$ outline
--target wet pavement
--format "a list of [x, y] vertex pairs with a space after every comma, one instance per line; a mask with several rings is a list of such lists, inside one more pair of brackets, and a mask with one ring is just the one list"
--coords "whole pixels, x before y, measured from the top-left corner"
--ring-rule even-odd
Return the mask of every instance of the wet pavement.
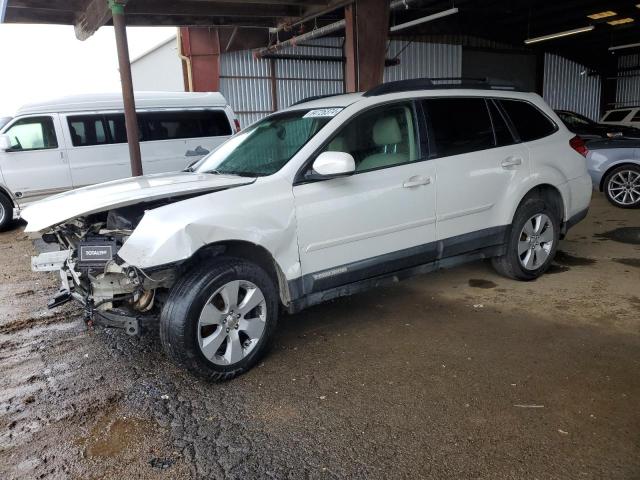
[[[207, 384], [180, 370], [164, 357], [157, 337], [131, 338], [118, 331], [84, 327], [78, 307], [69, 304], [54, 312], [46, 311], [46, 301], [57, 289], [54, 276], [34, 274], [28, 270], [33, 245], [18, 229], [0, 236], [0, 478], [225, 478], [236, 479], [271, 478], [339, 478], [640, 479], [640, 249], [627, 229], [640, 227], [640, 211], [614, 209], [598, 194], [587, 219], [570, 232], [551, 274], [528, 284], [497, 277], [488, 263], [481, 262], [416, 278], [393, 286], [342, 299], [282, 319], [272, 351], [258, 367], [239, 378], [223, 384]], [[624, 234], [606, 233], [624, 229]]]

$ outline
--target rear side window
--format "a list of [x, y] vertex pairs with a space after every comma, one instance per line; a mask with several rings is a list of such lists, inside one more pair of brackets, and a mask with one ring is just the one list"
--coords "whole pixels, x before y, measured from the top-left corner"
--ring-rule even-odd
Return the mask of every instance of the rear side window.
[[175, 112], [161, 112], [142, 113], [138, 114], [143, 133], [143, 140], [164, 140], [232, 135], [231, 126], [227, 117], [223, 111], [197, 111]]
[[545, 137], [555, 132], [557, 128], [555, 124], [544, 114], [537, 108], [528, 102], [515, 100], [499, 100], [499, 102], [506, 113], [509, 117], [519, 136], [521, 141], [527, 142]]
[[99, 145], [109, 143], [104, 123], [104, 117], [93, 115], [91, 116], [72, 116], [67, 119], [72, 142], [73, 146], [84, 146]]
[[612, 122], [616, 122], [624, 120], [629, 114], [632, 111], [629, 109], [625, 110], [617, 110], [608, 112], [603, 119], [603, 121]]
[[423, 105], [431, 127], [437, 156], [441, 157], [461, 154], [495, 147], [492, 125], [485, 99], [481, 98], [436, 98], [424, 100]]

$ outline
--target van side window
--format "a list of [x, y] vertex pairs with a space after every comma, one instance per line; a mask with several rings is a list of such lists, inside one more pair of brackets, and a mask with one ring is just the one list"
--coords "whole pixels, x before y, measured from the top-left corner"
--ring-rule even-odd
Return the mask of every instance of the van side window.
[[552, 134], [557, 130], [557, 126], [544, 114], [537, 108], [528, 102], [516, 100], [498, 100], [502, 107], [509, 117], [517, 132], [521, 141], [527, 142], [542, 138]]
[[109, 143], [105, 128], [104, 122], [102, 116], [91, 115], [89, 116], [71, 116], [67, 119], [72, 142], [73, 146], [86, 146], [99, 145]]
[[515, 143], [513, 136], [502, 114], [493, 100], [488, 100], [489, 109], [495, 135], [496, 147], [511, 145]]
[[486, 103], [484, 98], [432, 98], [422, 102], [432, 130], [437, 157], [456, 155], [495, 147], [493, 128]]
[[47, 149], [58, 148], [58, 143], [52, 118], [47, 115], [42, 117], [31, 117], [22, 119], [15, 122], [5, 133], [10, 137], [11, 145], [11, 151], [25, 151]]
[[143, 139], [148, 141], [219, 136], [232, 135], [231, 127], [228, 119], [224, 111], [215, 110], [213, 111], [153, 112], [138, 114], [139, 122], [143, 124], [145, 134]]

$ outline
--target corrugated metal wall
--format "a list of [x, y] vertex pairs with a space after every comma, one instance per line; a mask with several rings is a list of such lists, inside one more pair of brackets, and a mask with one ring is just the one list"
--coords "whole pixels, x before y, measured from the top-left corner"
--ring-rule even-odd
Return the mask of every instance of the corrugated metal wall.
[[399, 58], [400, 65], [385, 67], [384, 78], [385, 82], [425, 77], [461, 77], [462, 63], [462, 47], [458, 45], [434, 43], [428, 43], [392, 40], [389, 44], [387, 58]]
[[[305, 97], [343, 92], [343, 65], [341, 61], [302, 60], [294, 59], [256, 59], [250, 50], [222, 54], [220, 58], [220, 89], [236, 112], [243, 128], [272, 112], [274, 105], [280, 110]], [[325, 38], [308, 42], [304, 45], [284, 49], [277, 53], [304, 55], [342, 57], [342, 40], [338, 38]], [[276, 86], [276, 100], [272, 95], [272, 67]]]
[[[272, 61], [275, 79], [276, 105], [278, 109], [285, 108], [300, 99], [316, 95], [335, 94], [344, 93], [344, 72], [342, 44], [343, 38], [324, 38], [307, 42], [301, 45], [284, 49], [278, 53], [287, 54], [336, 57], [336, 61], [284, 59], [255, 59], [251, 51], [244, 51], [221, 54], [220, 89], [236, 112], [243, 128], [273, 111], [274, 102], [271, 83]], [[462, 46], [456, 45], [392, 40], [389, 44], [387, 58], [399, 57], [400, 65], [385, 67], [384, 82], [421, 77], [459, 77], [461, 73]]]
[[595, 120], [599, 119], [600, 109], [601, 81], [600, 76], [585, 74], [586, 67], [565, 58], [551, 54], [545, 54], [543, 96], [546, 102], [554, 109], [564, 109], [574, 111]]
[[631, 55], [624, 55], [618, 58], [618, 63], [619, 75], [627, 75], [629, 78], [620, 78], [617, 80], [616, 101], [616, 106], [635, 105], [640, 105], [640, 54], [635, 54]]

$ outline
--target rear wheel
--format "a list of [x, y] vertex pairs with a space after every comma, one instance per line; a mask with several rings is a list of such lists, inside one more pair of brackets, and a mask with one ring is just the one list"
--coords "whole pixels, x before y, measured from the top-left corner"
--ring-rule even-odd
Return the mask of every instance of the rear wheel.
[[276, 326], [278, 311], [278, 295], [273, 281], [263, 269], [252, 263], [240, 259], [220, 258], [202, 266], [180, 279], [173, 288], [161, 314], [161, 339], [167, 353], [181, 365], [196, 374], [211, 380], [224, 380], [233, 378], [254, 366], [266, 350]]
[[604, 184], [604, 188], [605, 194], [610, 203], [619, 208], [640, 208], [640, 167], [633, 165], [626, 165], [615, 169], [610, 172], [605, 179]]
[[4, 195], [0, 192], [0, 231], [3, 231], [7, 229], [12, 225], [13, 221], [13, 206], [10, 200]]
[[538, 198], [531, 198], [524, 201], [515, 214], [510, 234], [507, 242], [505, 255], [493, 258], [492, 263], [497, 272], [507, 277], [520, 280], [532, 280], [537, 278], [546, 271], [554, 258], [559, 240], [560, 222], [554, 209]]

